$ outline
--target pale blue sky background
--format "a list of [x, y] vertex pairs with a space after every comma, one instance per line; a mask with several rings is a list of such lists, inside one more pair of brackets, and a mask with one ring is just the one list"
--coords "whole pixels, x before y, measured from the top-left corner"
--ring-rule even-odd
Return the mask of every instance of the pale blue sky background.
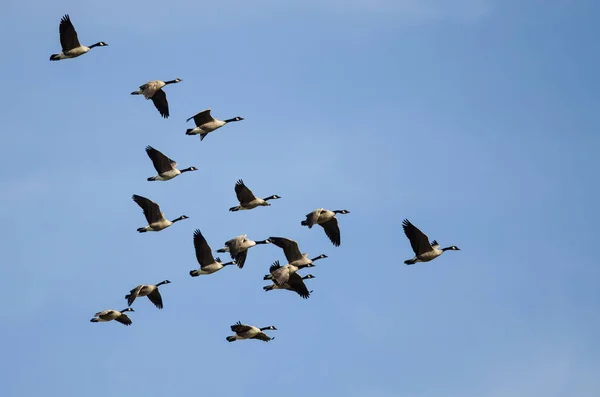
[[[314, 0], [298, 2], [224, 0], [217, 2], [104, 1], [100, 2], [7, 0], [0, 18], [2, 81], [0, 136], [4, 167], [0, 177], [0, 204], [3, 210], [0, 332], [2, 396], [231, 396], [466, 397], [595, 397], [600, 395], [600, 331], [597, 244], [599, 90], [598, 21], [600, 6], [597, 1], [397, 0]], [[263, 292], [263, 277], [272, 261], [285, 258], [276, 246], [252, 248], [245, 269], [227, 268], [212, 276], [191, 278], [187, 272], [197, 267], [191, 235], [199, 227], [215, 251], [228, 239], [245, 232], [252, 240], [281, 235], [298, 240], [304, 252], [330, 255], [311, 269], [313, 296], [305, 301], [289, 291]], [[161, 312], [144, 299], [134, 302], [133, 325], [89, 323], [95, 311], [126, 308], [125, 294], [137, 284], [165, 280], [173, 282], [161, 288], [165, 306]], [[401, 262], [413, 254], [400, 226], [405, 216], [440, 244], [461, 247], [432, 262], [408, 267]], [[57, 23], [68, 12], [84, 45], [103, 40], [110, 44], [73, 61], [49, 62], [49, 55], [60, 51]], [[136, 234], [146, 220], [130, 196], [134, 193], [156, 200], [171, 219], [186, 213], [190, 218], [160, 233]], [[320, 228], [309, 230], [299, 225], [305, 214], [317, 207], [351, 210], [340, 218], [342, 246], [333, 248]], [[201, 170], [165, 183], [146, 182], [155, 172], [143, 148], [152, 145], [185, 166], [194, 165]], [[166, 88], [172, 114], [163, 120], [150, 102], [128, 94], [150, 79], [183, 78], [183, 82]], [[185, 135], [185, 119], [210, 106], [217, 118], [246, 117], [200, 140]], [[271, 207], [236, 213], [226, 211], [236, 203], [233, 187], [239, 177], [259, 196], [282, 195]], [[231, 324], [239, 320], [260, 326], [275, 325], [274, 342], [225, 342]]]

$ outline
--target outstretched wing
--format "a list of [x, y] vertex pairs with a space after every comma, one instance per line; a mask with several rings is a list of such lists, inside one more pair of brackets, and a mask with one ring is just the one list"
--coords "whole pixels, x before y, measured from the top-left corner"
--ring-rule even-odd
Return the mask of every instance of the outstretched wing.
[[158, 288], [151, 292], [151, 293], [147, 295], [148, 299], [159, 309], [163, 309], [163, 304], [161, 295]]
[[411, 244], [411, 246], [415, 254], [418, 255], [431, 251], [431, 246], [429, 242], [429, 238], [409, 221], [405, 218], [402, 224], [404, 232]]
[[63, 16], [60, 22], [59, 29], [60, 40], [63, 53], [78, 47], [81, 45], [78, 39], [77, 33], [72, 23], [68, 14]]
[[206, 240], [199, 229], [196, 229], [194, 233], [194, 237], [193, 239], [196, 255], [197, 260], [201, 267], [209, 265], [215, 262], [215, 260], [212, 254], [211, 249]]
[[262, 332], [261, 332], [249, 339], [256, 339], [267, 342], [273, 339], [275, 339], [270, 337], [269, 336]]
[[127, 326], [128, 326], [132, 324], [132, 322], [126, 314], [122, 314], [114, 320]]
[[159, 205], [151, 200], [141, 196], [134, 194], [132, 198], [142, 209], [148, 223], [149, 224], [153, 224], [151, 223], [157, 222], [163, 219], [160, 209]]
[[187, 119], [186, 122], [192, 119], [193, 117], [196, 126], [198, 127], [203, 125], [209, 122], [214, 120], [211, 115], [210, 113], [211, 109], [206, 109]]
[[301, 276], [298, 273], [294, 273], [289, 276], [289, 279], [287, 283], [292, 291], [296, 292], [300, 296], [304, 299], [309, 298], [310, 294]]
[[169, 158], [159, 151], [148, 145], [145, 150], [148, 156], [151, 160], [156, 171], [160, 174], [169, 171], [173, 169], [177, 166], [177, 162]]
[[246, 186], [243, 181], [241, 179], [236, 182], [235, 189], [235, 191], [237, 198], [240, 203], [247, 203], [252, 201], [256, 198], [250, 189], [246, 187]]
[[161, 89], [158, 89], [151, 98], [156, 108], [164, 119], [169, 117], [169, 111], [168, 102], [166, 97], [166, 93]]
[[341, 241], [340, 232], [337, 218], [334, 217], [322, 224], [321, 224], [327, 236], [333, 244], [334, 246], [338, 247]]
[[275, 245], [283, 249], [285, 255], [288, 263], [290, 263], [303, 258], [303, 256], [299, 249], [298, 243], [295, 241], [287, 238], [281, 237], [269, 237], [268, 239]]

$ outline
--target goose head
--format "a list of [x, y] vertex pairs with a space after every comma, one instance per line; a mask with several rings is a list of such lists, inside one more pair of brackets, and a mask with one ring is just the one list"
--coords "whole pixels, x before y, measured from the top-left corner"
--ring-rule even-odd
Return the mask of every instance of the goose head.
[[301, 278], [304, 279], [311, 279], [315, 278], [315, 276], [311, 274], [309, 274]]
[[347, 214], [351, 212], [347, 210], [336, 210], [332, 212], [335, 212], [333, 213], [340, 214]]
[[444, 248], [443, 247], [442, 251], [453, 250], [461, 250], [456, 246], [452, 246]]
[[102, 42], [98, 42], [90, 46], [89, 48], [92, 48], [102, 46], [108, 46], [108, 44], [104, 42], [100, 41]]
[[276, 330], [278, 329], [274, 326], [271, 325], [266, 327], [260, 328], [261, 331], [268, 330]]
[[244, 118], [238, 116], [230, 119], [224, 120], [226, 123], [240, 121], [244, 120]]
[[134, 309], [129, 307], [126, 308], [122, 310], [121, 309], [121, 313], [124, 313], [129, 311], [130, 312], [134, 312]]
[[180, 221], [180, 220], [189, 219], [189, 217], [185, 215], [183, 215], [177, 218], [172, 221], [174, 223]]

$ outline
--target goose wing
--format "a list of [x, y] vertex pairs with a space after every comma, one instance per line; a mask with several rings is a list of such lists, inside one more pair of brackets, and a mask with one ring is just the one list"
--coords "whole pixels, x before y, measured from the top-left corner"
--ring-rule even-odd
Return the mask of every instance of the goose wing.
[[201, 126], [205, 124], [214, 120], [214, 119], [211, 115], [211, 109], [206, 109], [187, 119], [186, 122], [194, 118], [194, 122], [197, 127]]
[[240, 333], [247, 332], [253, 329], [252, 328], [252, 327], [248, 325], [242, 323], [238, 321], [237, 323], [231, 326], [231, 330], [239, 334]]
[[310, 294], [301, 276], [296, 272], [290, 275], [287, 283], [292, 291], [296, 292], [300, 296], [304, 299], [309, 298]]
[[240, 203], [247, 203], [252, 201], [257, 198], [255, 196], [249, 188], [244, 184], [243, 180], [239, 179], [236, 183], [235, 187], [235, 191], [237, 198]]
[[409, 239], [410, 243], [415, 255], [419, 255], [423, 254], [432, 250], [431, 244], [429, 242], [429, 238], [409, 221], [408, 219], [404, 219], [402, 224], [405, 235]]
[[303, 256], [296, 241], [287, 238], [281, 237], [269, 237], [268, 239], [275, 245], [283, 249], [285, 255], [288, 263], [290, 263], [303, 258]]
[[163, 220], [164, 218], [161, 212], [158, 204], [147, 198], [134, 194], [132, 198], [142, 209], [148, 223], [149, 224]]
[[123, 324], [127, 326], [130, 326], [132, 323], [131, 319], [125, 314], [122, 313], [121, 315], [114, 319], [116, 321]]
[[169, 111], [168, 102], [166, 97], [166, 93], [161, 89], [158, 89], [151, 98], [156, 108], [164, 119], [169, 117]]
[[341, 239], [339, 227], [337, 218], [334, 217], [329, 220], [321, 224], [327, 236], [335, 247], [340, 246]]
[[68, 14], [61, 19], [59, 27], [59, 32], [61, 45], [63, 53], [78, 47], [81, 45], [78, 39], [78, 35], [72, 23]]
[[259, 332], [259, 333], [249, 339], [257, 339], [262, 341], [269, 342], [272, 338], [267, 335], [263, 332]]
[[241, 252], [238, 252], [234, 259], [236, 263], [237, 266], [241, 269], [243, 268], [245, 261], [247, 257], [248, 250], [245, 250]]
[[148, 145], [145, 150], [148, 156], [151, 160], [156, 171], [160, 174], [172, 170], [177, 166], [177, 162], [169, 158], [159, 151]]
[[129, 295], [126, 296], [127, 300], [128, 306], [131, 306], [135, 300], [138, 296], [140, 291], [143, 287], [143, 285], [138, 285], [138, 286], [131, 290]]
[[147, 295], [148, 299], [159, 309], [163, 309], [163, 304], [161, 295], [158, 288], [155, 288], [151, 293]]
[[194, 232], [193, 242], [194, 242], [195, 251], [197, 260], [201, 267], [203, 267], [214, 263], [215, 260], [212, 254], [211, 249], [206, 240], [199, 229], [196, 229]]

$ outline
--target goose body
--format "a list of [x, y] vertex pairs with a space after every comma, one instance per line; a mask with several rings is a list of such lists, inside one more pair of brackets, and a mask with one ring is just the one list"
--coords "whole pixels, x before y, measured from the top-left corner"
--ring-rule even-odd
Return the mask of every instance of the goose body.
[[405, 219], [402, 224], [405, 235], [409, 239], [412, 248], [416, 256], [411, 259], [404, 261], [405, 264], [410, 265], [420, 262], [428, 262], [438, 257], [448, 250], [460, 250], [457, 246], [451, 246], [440, 249], [436, 240], [430, 243], [429, 238], [409, 221]]
[[195, 277], [214, 273], [229, 265], [235, 264], [235, 261], [225, 263], [221, 262], [219, 257], [213, 258], [212, 251], [206, 240], [199, 229], [195, 229], [193, 241], [197, 260], [200, 265], [200, 269], [192, 270], [189, 272], [191, 277]]
[[106, 42], [98, 42], [92, 45], [88, 46], [81, 45], [78, 39], [78, 35], [72, 23], [68, 14], [61, 18], [59, 26], [59, 33], [62, 50], [62, 52], [58, 54], [53, 54], [49, 57], [51, 61], [56, 61], [75, 58], [80, 56], [88, 52], [95, 47], [107, 46]]
[[256, 197], [248, 187], [244, 183], [241, 179], [236, 182], [235, 189], [236, 196], [240, 204], [236, 206], [229, 209], [229, 211], [233, 212], [241, 210], [250, 210], [255, 208], [259, 206], [269, 206], [272, 205], [266, 201], [276, 199], [280, 199], [281, 197], [277, 195], [273, 195], [262, 199]]
[[228, 342], [233, 342], [237, 340], [252, 339], [256, 339], [261, 340], [267, 342], [273, 339], [264, 333], [263, 331], [268, 330], [278, 330], [274, 326], [270, 326], [261, 328], [255, 326], [243, 324], [238, 321], [237, 323], [231, 326], [231, 330], [236, 334], [226, 338]]
[[135, 311], [132, 308], [128, 307], [122, 311], [114, 310], [110, 309], [99, 312], [98, 311], [90, 321], [91, 322], [106, 322], [114, 320], [118, 322], [127, 326], [131, 325], [132, 323], [128, 316], [124, 313], [129, 311], [131, 312]]
[[309, 298], [312, 291], [308, 291], [308, 290], [303, 280], [315, 278], [311, 273], [303, 277], [301, 277], [297, 272], [290, 274], [288, 281], [282, 285], [278, 285], [274, 283], [270, 285], [262, 287], [265, 291], [269, 291], [277, 289], [289, 290], [295, 292], [300, 296], [305, 299]]
[[172, 283], [168, 280], [165, 280], [155, 285], [139, 285], [131, 290], [129, 294], [125, 296], [125, 300], [126, 298], [129, 306], [131, 306], [137, 297], [146, 297], [159, 309], [163, 309], [163, 304], [161, 295], [159, 291], [158, 287], [165, 284]]
[[142, 209], [148, 223], [148, 225], [137, 229], [137, 231], [141, 233], [151, 231], [157, 232], [162, 230], [181, 220], [190, 218], [187, 215], [183, 215], [171, 221], [165, 218], [164, 212], [161, 212], [159, 205], [151, 200], [135, 194], [132, 197], [133, 201], [137, 203]]
[[350, 212], [346, 210], [337, 210], [333, 211], [321, 208], [319, 208], [306, 215], [306, 219], [301, 222], [301, 226], [306, 226], [310, 229], [314, 224], [320, 225], [324, 230], [327, 236], [334, 246], [340, 246], [341, 241], [340, 232], [337, 219], [335, 214], [347, 214]]
[[247, 255], [247, 250], [252, 247], [256, 246], [258, 244], [269, 244], [271, 240], [265, 239], [267, 240], [255, 241], [251, 240], [246, 237], [246, 234], [243, 234], [236, 237], [225, 242], [224, 246], [226, 246], [216, 251], [220, 253], [229, 252], [231, 257], [236, 263], [239, 268], [243, 268]]
[[194, 118], [195, 128], [189, 129], [186, 130], [186, 135], [200, 135], [201, 142], [209, 133], [214, 131], [217, 129], [222, 127], [228, 123], [240, 121], [245, 119], [241, 117], [236, 117], [224, 120], [220, 120], [212, 117], [211, 114], [211, 109], [206, 109], [187, 119], [186, 122]]
[[167, 85], [178, 83], [182, 81], [182, 80], [178, 78], [176, 79], [167, 81], [155, 80], [149, 82], [140, 86], [138, 90], [131, 92], [131, 95], [143, 95], [146, 100], [151, 99], [156, 108], [164, 119], [169, 117], [169, 109], [168, 102], [166, 97], [166, 93], [161, 89]]
[[159, 151], [148, 145], [145, 150], [148, 156], [153, 163], [153, 165], [158, 174], [155, 176], [147, 178], [148, 181], [168, 181], [185, 172], [198, 170], [194, 167], [189, 167], [181, 170], [177, 169], [177, 162], [169, 158]]

